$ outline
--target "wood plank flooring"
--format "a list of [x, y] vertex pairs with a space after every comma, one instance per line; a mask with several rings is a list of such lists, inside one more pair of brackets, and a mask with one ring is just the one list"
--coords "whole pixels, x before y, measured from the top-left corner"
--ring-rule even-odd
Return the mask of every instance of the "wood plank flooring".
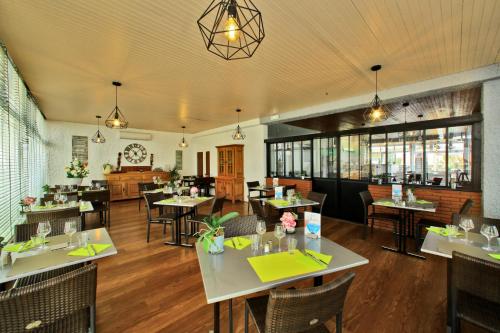
[[[146, 243], [146, 213], [143, 207], [139, 213], [137, 200], [112, 203], [111, 236], [118, 250], [118, 255], [98, 261], [97, 320], [98, 332], [208, 332], [212, 327], [212, 306], [206, 304], [202, 282], [194, 249], [164, 246], [161, 226], [152, 226], [150, 243]], [[388, 231], [377, 230], [366, 240], [362, 240], [360, 226], [332, 219], [325, 218], [323, 231], [325, 236], [369, 259], [370, 264], [354, 269], [356, 276], [348, 295], [344, 313], [344, 332], [445, 332], [446, 282], [446, 264], [444, 259], [428, 255], [426, 260], [420, 260], [382, 250], [379, 245], [392, 243], [392, 236]], [[243, 299], [234, 299], [235, 332], [243, 332]], [[231, 205], [228, 201], [223, 212], [236, 210], [243, 214], [247, 211], [246, 204]], [[224, 303], [221, 308], [221, 323], [223, 332], [227, 332], [227, 307]], [[89, 218], [89, 227], [96, 226], [95, 218]], [[312, 281], [306, 281], [299, 286], [312, 285]], [[334, 321], [328, 327], [334, 332]], [[331, 280], [334, 276], [327, 276], [325, 280]]]

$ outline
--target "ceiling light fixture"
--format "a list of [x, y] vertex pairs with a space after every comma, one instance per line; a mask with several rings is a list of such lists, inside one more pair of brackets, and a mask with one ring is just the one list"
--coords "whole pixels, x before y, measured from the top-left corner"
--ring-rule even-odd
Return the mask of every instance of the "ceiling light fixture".
[[98, 128], [97, 126], [97, 131], [92, 138], [92, 142], [97, 143], [105, 143], [106, 140], [100, 131], [100, 121], [101, 117], [100, 115], [96, 115]]
[[377, 123], [385, 120], [388, 118], [388, 114], [386, 110], [382, 106], [382, 101], [378, 95], [378, 71], [383, 67], [380, 65], [375, 65], [371, 67], [371, 70], [375, 72], [376, 78], [376, 93], [374, 98], [371, 103], [369, 108], [364, 112], [364, 118], [366, 122]]
[[239, 123], [239, 115], [241, 111], [242, 110], [238, 108], [236, 110], [238, 117], [238, 124], [234, 133], [232, 137], [235, 140], [244, 140], [246, 136], [242, 131], [240, 126]]
[[223, 0], [219, 1], [213, 0], [197, 22], [207, 50], [227, 60], [231, 60], [249, 58], [253, 55], [265, 36], [262, 16], [260, 12], [251, 0]]
[[117, 104], [117, 89], [122, 85], [121, 83], [117, 81], [113, 81], [112, 83], [115, 87], [115, 107], [112, 111], [108, 116], [105, 122], [106, 127], [108, 127], [114, 129], [124, 129], [128, 127], [128, 122], [119, 108]]
[[187, 127], [183, 126], [182, 125], [182, 130], [183, 134], [182, 139], [179, 144], [179, 147], [182, 148], [186, 148], [188, 147], [188, 143], [186, 142], [184, 134], [185, 134], [185, 128]]

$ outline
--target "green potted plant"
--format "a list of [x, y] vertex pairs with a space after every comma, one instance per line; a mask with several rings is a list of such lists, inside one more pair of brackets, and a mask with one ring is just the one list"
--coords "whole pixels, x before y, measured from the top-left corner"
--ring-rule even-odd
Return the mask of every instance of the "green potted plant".
[[169, 174], [169, 186], [173, 188], [176, 188], [180, 186], [180, 180], [181, 176], [177, 168], [177, 166], [174, 166], [174, 168], [169, 170], [168, 172]]
[[50, 186], [47, 184], [46, 184], [42, 186], [42, 189], [43, 193], [49, 193], [50, 191]]
[[201, 243], [205, 252], [213, 254], [222, 253], [224, 250], [224, 230], [223, 223], [227, 222], [227, 221], [239, 216], [238, 212], [230, 212], [221, 217], [217, 216], [213, 216], [205, 218], [203, 222], [204, 227], [196, 234], [199, 236], [197, 242]]

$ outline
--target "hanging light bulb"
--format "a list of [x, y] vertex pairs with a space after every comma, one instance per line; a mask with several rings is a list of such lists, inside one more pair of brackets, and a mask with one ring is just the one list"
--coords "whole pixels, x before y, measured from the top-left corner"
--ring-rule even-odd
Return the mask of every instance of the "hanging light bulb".
[[97, 143], [105, 143], [105, 141], [106, 141], [104, 137], [100, 131], [100, 122], [101, 116], [97, 115], [96, 114], [98, 129], [97, 127], [97, 131], [92, 138], [92, 142]]
[[234, 0], [231, 0], [227, 7], [228, 17], [224, 25], [224, 34], [226, 38], [229, 42], [234, 42], [238, 40], [240, 35], [240, 29], [237, 17], [237, 13], [236, 9], [235, 2]]
[[239, 114], [241, 111], [241, 109], [236, 109], [236, 110], [238, 117], [238, 124], [234, 133], [232, 137], [235, 140], [244, 140], [246, 136], [242, 131], [242, 130], [239, 124]]
[[180, 141], [179, 146], [181, 148], [186, 148], [188, 147], [188, 143], [186, 142], [184, 134], [186, 126], [182, 126], [182, 130], [183, 134], [182, 140]]
[[376, 78], [376, 93], [374, 98], [371, 103], [369, 108], [365, 111], [363, 115], [366, 122], [374, 123], [383, 121], [388, 118], [388, 114], [382, 106], [382, 101], [378, 95], [378, 71], [383, 67], [380, 65], [375, 65], [371, 67], [371, 70], [375, 72]]
[[117, 81], [113, 81], [112, 83], [115, 87], [115, 107], [111, 113], [110, 113], [105, 122], [105, 125], [110, 128], [115, 129], [124, 129], [128, 127], [128, 122], [125, 118], [123, 114], [120, 110], [117, 103], [117, 89], [122, 85], [121, 83]]

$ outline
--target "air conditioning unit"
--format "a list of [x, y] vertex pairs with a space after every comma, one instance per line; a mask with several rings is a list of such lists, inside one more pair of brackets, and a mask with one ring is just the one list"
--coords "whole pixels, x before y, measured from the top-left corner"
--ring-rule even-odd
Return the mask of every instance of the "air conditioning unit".
[[127, 131], [120, 131], [120, 139], [138, 140], [147, 141], [151, 141], [152, 139], [152, 134], [150, 133], [137, 132]]

